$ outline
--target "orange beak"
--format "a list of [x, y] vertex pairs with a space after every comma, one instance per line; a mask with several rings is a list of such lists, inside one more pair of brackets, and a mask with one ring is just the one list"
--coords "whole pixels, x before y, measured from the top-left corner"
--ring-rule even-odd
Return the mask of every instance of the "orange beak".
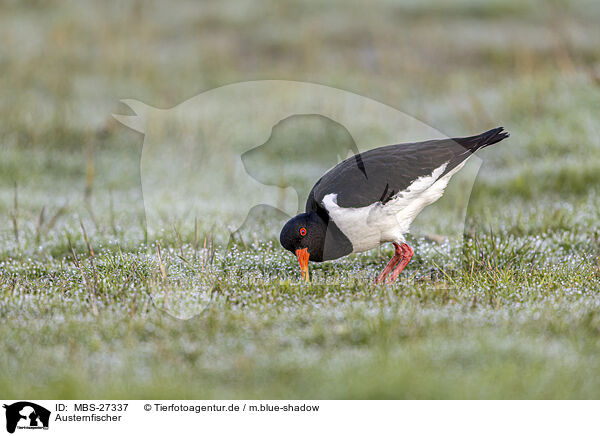
[[303, 279], [307, 282], [309, 282], [309, 274], [308, 267], [309, 257], [309, 253], [307, 248], [303, 248], [305, 249], [299, 249], [295, 251], [297, 257], [299, 262]]

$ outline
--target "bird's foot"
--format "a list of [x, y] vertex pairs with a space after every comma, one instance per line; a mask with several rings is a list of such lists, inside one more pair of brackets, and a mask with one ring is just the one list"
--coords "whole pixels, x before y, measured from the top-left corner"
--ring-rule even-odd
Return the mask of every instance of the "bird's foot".
[[380, 274], [375, 281], [376, 284], [384, 283], [386, 281], [386, 277], [388, 278], [387, 283], [393, 283], [399, 276], [402, 271], [410, 261], [414, 253], [411, 247], [404, 243], [400, 244], [394, 242], [395, 253], [385, 268]]
[[388, 280], [388, 283], [392, 283], [397, 280], [400, 274], [403, 270], [408, 264], [412, 258], [414, 252], [412, 248], [406, 244], [402, 244], [403, 255], [402, 259], [391, 274]]

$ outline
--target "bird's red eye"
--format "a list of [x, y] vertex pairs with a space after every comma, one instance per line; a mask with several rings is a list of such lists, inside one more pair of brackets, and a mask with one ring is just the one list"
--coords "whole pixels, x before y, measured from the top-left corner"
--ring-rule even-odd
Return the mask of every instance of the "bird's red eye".
[[307, 232], [305, 227], [301, 227], [300, 230], [300, 234], [301, 236], [305, 236]]

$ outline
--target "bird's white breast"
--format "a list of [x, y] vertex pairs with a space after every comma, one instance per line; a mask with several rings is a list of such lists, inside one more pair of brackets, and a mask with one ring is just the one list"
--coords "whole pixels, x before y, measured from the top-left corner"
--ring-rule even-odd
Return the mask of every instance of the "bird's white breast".
[[405, 242], [404, 235], [409, 232], [410, 225], [423, 208], [439, 199], [442, 195], [452, 175], [462, 168], [464, 162], [442, 177], [438, 178], [445, 170], [447, 162], [434, 170], [431, 175], [418, 178], [405, 190], [400, 192], [385, 204], [378, 202], [371, 205], [359, 208], [345, 208], [337, 205], [337, 193], [326, 194], [322, 202], [330, 217], [351, 242], [353, 246], [353, 253], [365, 251], [374, 248], [386, 242]]

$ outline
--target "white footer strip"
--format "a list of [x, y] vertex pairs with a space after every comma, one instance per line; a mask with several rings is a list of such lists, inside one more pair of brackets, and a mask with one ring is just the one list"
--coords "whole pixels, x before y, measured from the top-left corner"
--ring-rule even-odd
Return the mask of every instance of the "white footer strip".
[[429, 434], [460, 435], [579, 434], [597, 432], [597, 416], [600, 404], [596, 401], [310, 401], [265, 400], [215, 401], [211, 400], [193, 401], [166, 400], [98, 401], [0, 400], [5, 407], [0, 412], [0, 435], [12, 433], [19, 436], [40, 435], [36, 430], [43, 430], [42, 435], [130, 435], [142, 432], [184, 434], [192, 432], [204, 434], [274, 435], [367, 434]]

